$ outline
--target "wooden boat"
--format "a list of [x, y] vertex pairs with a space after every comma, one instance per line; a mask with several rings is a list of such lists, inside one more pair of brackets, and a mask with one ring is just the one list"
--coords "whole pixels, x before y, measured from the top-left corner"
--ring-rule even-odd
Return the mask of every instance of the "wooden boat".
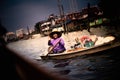
[[66, 59], [79, 56], [91, 54], [106, 50], [119, 46], [120, 46], [120, 42], [119, 45], [116, 41], [115, 43], [115, 39], [112, 40], [108, 42], [104, 42], [106, 43], [98, 45], [88, 48], [77, 48], [73, 50], [66, 50], [65, 52], [56, 54], [49, 54], [46, 56], [47, 55], [43, 56], [45, 55], [41, 56], [39, 56], [43, 59]]

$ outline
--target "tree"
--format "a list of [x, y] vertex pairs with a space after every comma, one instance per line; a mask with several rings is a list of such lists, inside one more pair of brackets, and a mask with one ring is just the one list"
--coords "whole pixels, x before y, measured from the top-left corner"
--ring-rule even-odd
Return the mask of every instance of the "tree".
[[37, 22], [34, 27], [36, 33], [40, 33], [40, 22]]

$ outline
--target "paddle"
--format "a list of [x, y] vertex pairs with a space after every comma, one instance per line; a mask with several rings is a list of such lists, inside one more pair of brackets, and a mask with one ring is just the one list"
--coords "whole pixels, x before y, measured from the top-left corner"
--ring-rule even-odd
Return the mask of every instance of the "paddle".
[[49, 47], [48, 52], [46, 56], [48, 56], [49, 53], [50, 55], [50, 53], [57, 45], [61, 40], [61, 38], [54, 46], [50, 46], [50, 49]]

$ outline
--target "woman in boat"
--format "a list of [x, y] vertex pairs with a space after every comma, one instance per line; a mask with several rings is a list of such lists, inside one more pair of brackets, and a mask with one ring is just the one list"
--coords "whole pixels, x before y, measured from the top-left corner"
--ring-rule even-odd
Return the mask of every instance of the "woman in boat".
[[62, 33], [58, 31], [54, 31], [49, 34], [50, 40], [48, 40], [48, 46], [50, 46], [48, 49], [48, 53], [61, 53], [65, 51], [66, 50], [64, 40], [62, 38], [61, 39]]

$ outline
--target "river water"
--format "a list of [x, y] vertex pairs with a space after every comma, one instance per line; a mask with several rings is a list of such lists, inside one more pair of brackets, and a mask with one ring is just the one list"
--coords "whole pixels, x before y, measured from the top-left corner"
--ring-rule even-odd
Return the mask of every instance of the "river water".
[[119, 63], [120, 65], [119, 56], [120, 58], [119, 54], [116, 53], [118, 52], [114, 52], [118, 49], [117, 48], [113, 50], [113, 52], [109, 51], [104, 52], [100, 52], [96, 54], [90, 55], [85, 55], [80, 57], [70, 58], [72, 59], [60, 60], [47, 60], [42, 61], [42, 64], [45, 65], [54, 70], [54, 69], [58, 71], [55, 71], [67, 77], [71, 80], [119, 80], [115, 78], [119, 78], [119, 66], [120, 68]]
[[7, 46], [13, 50], [17, 52], [21, 55], [23, 55], [27, 58], [29, 58], [36, 61], [39, 65], [49, 68], [52, 72], [53, 73], [58, 73], [66, 77], [70, 80], [119, 80], [119, 71], [120, 57], [119, 52], [118, 52], [120, 48], [114, 48], [114, 49], [103, 52], [99, 52], [95, 54], [90, 55], [86, 55], [73, 58], [62, 60], [36, 60], [34, 59], [39, 58], [40, 55], [46, 52], [47, 46], [47, 42], [46, 44], [47, 38], [48, 37], [39, 38], [41, 37], [36, 37], [35, 39], [23, 40], [15, 42], [9, 43]]

